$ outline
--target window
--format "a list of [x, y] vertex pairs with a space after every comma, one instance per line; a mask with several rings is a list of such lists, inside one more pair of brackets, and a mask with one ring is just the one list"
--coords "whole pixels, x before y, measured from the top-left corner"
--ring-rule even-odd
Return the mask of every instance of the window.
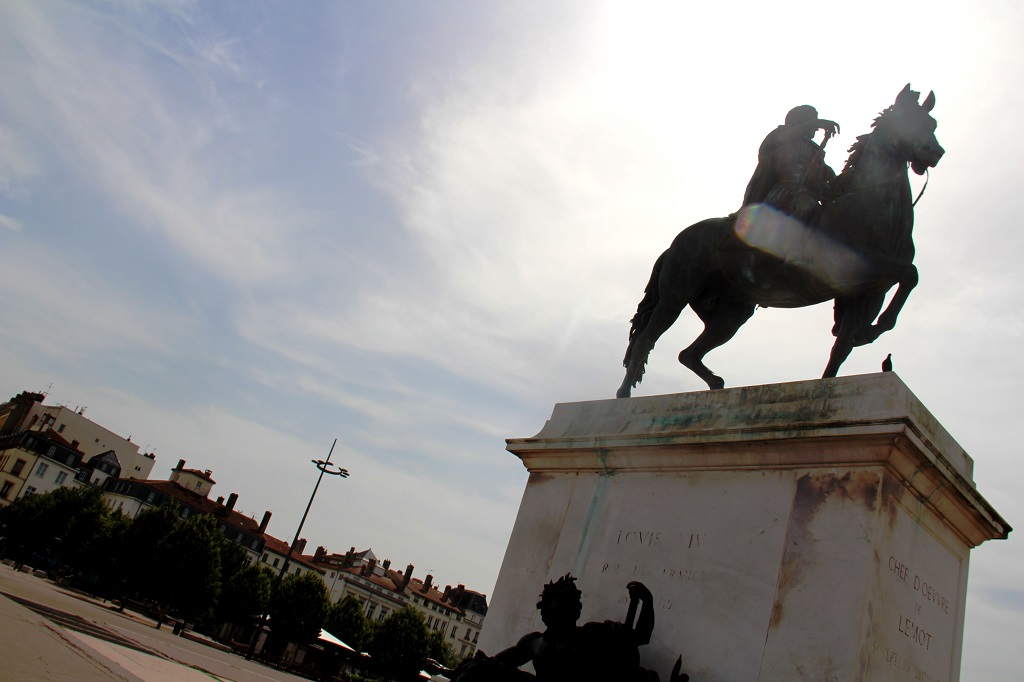
[[151, 491], [147, 496], [146, 502], [148, 503], [152, 503], [155, 499], [155, 493]]
[[279, 558], [274, 558], [273, 563], [273, 567], [276, 568], [278, 567], [279, 563]]
[[450, 637], [454, 639], [457, 637], [457, 627], [453, 627], [450, 634]]
[[266, 563], [268, 562], [268, 553], [265, 552], [263, 555], [263, 562]]
[[55, 455], [56, 451], [56, 446], [50, 446], [50, 447], [47, 451], [46, 455], [52, 457]]
[[36, 476], [40, 477], [44, 476], [48, 468], [48, 464], [44, 463], [45, 462], [40, 462], [35, 472]]
[[65, 428], [65, 424], [60, 424], [57, 430], [59, 434], [60, 433], [64, 433], [63, 432]]
[[17, 459], [12, 469], [12, 475], [19, 476], [23, 469], [27, 461], [21, 459]]
[[7, 499], [11, 489], [13, 488], [13, 483], [9, 481], [5, 481], [0, 488], [0, 495], [3, 499]]
[[372, 621], [372, 619], [377, 607], [375, 603], [370, 603], [367, 610], [367, 619]]
[[75, 460], [75, 458], [74, 454], [69, 454], [66, 459], [66, 463], [69, 465], [73, 465]]
[[27, 486], [27, 487], [23, 495], [25, 497], [29, 496], [35, 493], [37, 489], [33, 486]]
[[62, 485], [67, 477], [67, 473], [63, 471], [59, 471], [56, 476], [55, 481], [57, 485]]

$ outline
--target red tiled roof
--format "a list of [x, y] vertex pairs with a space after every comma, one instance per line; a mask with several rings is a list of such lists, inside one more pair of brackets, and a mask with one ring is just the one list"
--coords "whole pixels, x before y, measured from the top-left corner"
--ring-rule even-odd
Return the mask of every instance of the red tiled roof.
[[217, 483], [205, 472], [200, 470], [194, 469], [179, 469], [181, 470], [176, 470], [177, 472], [190, 474], [209, 482], [209, 483], [213, 484]]
[[214, 516], [229, 525], [248, 533], [259, 536], [259, 523], [251, 518], [233, 510], [229, 510], [223, 505], [210, 500], [206, 497], [188, 489], [173, 481], [135, 479], [136, 483], [140, 483], [164, 493], [189, 506]]
[[[264, 534], [265, 541], [265, 551], [273, 552], [283, 557], [287, 557], [290, 547], [287, 543], [279, 539], [268, 534]], [[315, 563], [311, 555], [293, 554], [289, 561], [293, 563], [298, 563], [321, 574], [325, 571]]]
[[84, 454], [81, 450], [65, 439], [58, 433], [52, 430], [48, 430], [39, 432], [38, 435], [57, 444], [80, 454]]

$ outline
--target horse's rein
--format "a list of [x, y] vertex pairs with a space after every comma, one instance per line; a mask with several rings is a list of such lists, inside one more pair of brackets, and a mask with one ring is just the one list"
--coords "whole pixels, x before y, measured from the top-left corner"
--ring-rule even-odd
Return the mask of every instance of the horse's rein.
[[912, 204], [912, 208], [916, 207], [917, 203], [921, 198], [927, 186], [928, 182], [930, 178], [929, 170], [927, 167], [925, 170], [926, 180], [917, 197]]
[[[870, 185], [854, 188], [846, 191], [840, 194], [830, 196], [830, 202], [842, 196], [860, 191], [864, 191], [883, 186], [894, 180], [898, 179], [904, 175], [905, 171], [901, 171], [879, 182]], [[912, 203], [912, 208], [916, 207], [924, 192], [927, 187], [928, 181], [930, 178], [929, 168], [925, 169], [926, 180], [918, 195]]]

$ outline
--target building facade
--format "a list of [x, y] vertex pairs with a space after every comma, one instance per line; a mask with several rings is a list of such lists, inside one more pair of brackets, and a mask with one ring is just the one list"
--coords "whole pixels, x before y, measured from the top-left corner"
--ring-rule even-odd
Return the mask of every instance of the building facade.
[[380, 562], [371, 550], [356, 551], [354, 547], [345, 554], [328, 554], [324, 547], [318, 547], [311, 559], [322, 571], [334, 602], [351, 595], [362, 604], [365, 615], [370, 620], [382, 620], [395, 611], [410, 606], [420, 612], [428, 628], [439, 631], [457, 656], [462, 658], [474, 655], [487, 608], [486, 595], [467, 589], [461, 584], [453, 588], [449, 585], [440, 591], [434, 584], [432, 575], [428, 574], [423, 580], [413, 577], [414, 566], [410, 564], [403, 570], [392, 570], [390, 559]]
[[84, 485], [100, 486], [111, 475], [115, 477], [121, 472], [118, 462], [112, 451], [88, 459], [81, 450], [77, 441], [69, 442], [51, 430], [39, 431], [23, 431], [0, 436], [0, 506], [4, 506], [21, 496], [49, 492], [61, 487], [76, 487]]
[[41, 393], [23, 392], [0, 405], [0, 437], [24, 430], [41, 432], [51, 430], [70, 442], [78, 442], [78, 448], [86, 460], [113, 451], [121, 466], [121, 476], [145, 479], [150, 476], [156, 457], [150, 453], [140, 453], [139, 446], [128, 438], [124, 438], [85, 417], [83, 407], [76, 410], [57, 405], [44, 405], [45, 396]]
[[238, 543], [248, 554], [250, 561], [261, 559], [265, 545], [265, 532], [271, 516], [269, 511], [265, 513], [261, 522], [234, 510], [238, 497], [234, 492], [229, 495], [226, 502], [223, 496], [214, 501], [208, 497], [215, 483], [209, 470], [185, 469], [185, 460], [180, 460], [172, 472], [170, 480], [141, 480], [133, 478], [107, 478], [103, 484], [104, 496], [111, 508], [122, 512], [133, 518], [146, 509], [154, 508], [166, 503], [176, 505], [182, 518], [197, 514], [209, 514], [215, 518], [221, 531], [228, 540]]

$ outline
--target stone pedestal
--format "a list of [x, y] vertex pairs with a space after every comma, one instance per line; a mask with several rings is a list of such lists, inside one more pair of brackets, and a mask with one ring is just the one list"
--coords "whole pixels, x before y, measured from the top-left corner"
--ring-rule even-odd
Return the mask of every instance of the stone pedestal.
[[656, 622], [652, 643], [641, 648], [642, 664], [666, 678], [676, 657], [682, 654], [683, 669], [697, 682], [776, 680], [959, 680], [969, 550], [988, 539], [1006, 538], [1011, 529], [975, 489], [972, 480], [973, 461], [893, 373], [714, 391], [557, 405], [542, 431], [533, 438], [508, 440], [508, 447], [531, 473], [478, 646], [490, 655], [514, 644], [524, 634], [545, 629], [535, 605], [544, 583], [567, 573], [574, 574], [583, 593], [583, 621], [626, 620], [628, 581], [641, 580], [654, 593]]

